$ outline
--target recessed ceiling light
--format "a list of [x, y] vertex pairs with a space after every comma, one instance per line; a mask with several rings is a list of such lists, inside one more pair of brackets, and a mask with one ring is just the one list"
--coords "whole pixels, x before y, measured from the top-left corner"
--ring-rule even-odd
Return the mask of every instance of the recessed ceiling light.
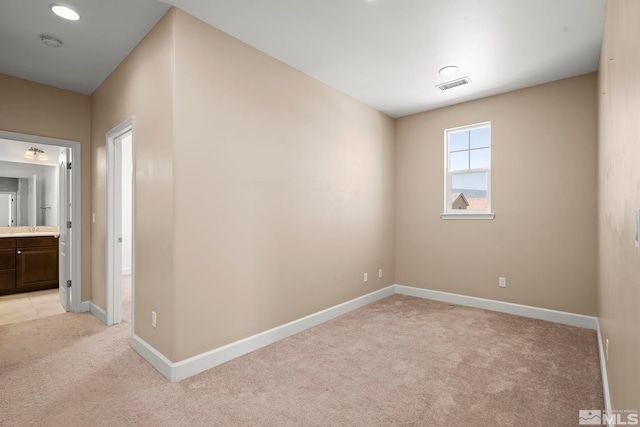
[[54, 13], [60, 17], [69, 20], [76, 21], [80, 19], [80, 17], [78, 13], [69, 7], [53, 4], [49, 6], [53, 13]]
[[43, 44], [44, 44], [49, 47], [53, 48], [57, 48], [61, 46], [62, 45], [62, 41], [54, 37], [46, 35], [41, 35], [40, 38]]
[[458, 67], [453, 65], [449, 65], [444, 67], [439, 70], [439, 74], [444, 75], [449, 75], [454, 73], [457, 72], [459, 68]]

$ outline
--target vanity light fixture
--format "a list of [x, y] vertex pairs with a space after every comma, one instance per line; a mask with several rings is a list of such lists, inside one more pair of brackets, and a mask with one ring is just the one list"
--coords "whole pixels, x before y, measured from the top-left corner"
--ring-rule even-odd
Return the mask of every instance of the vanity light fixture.
[[449, 65], [444, 67], [439, 70], [439, 74], [442, 75], [449, 75], [454, 73], [458, 71], [459, 68], [457, 66], [453, 65]]
[[25, 152], [24, 157], [28, 159], [34, 159], [42, 161], [47, 161], [48, 159], [47, 155], [45, 153], [43, 149], [32, 147]]
[[62, 18], [67, 20], [76, 21], [80, 19], [80, 17], [78, 13], [72, 9], [68, 7], [60, 5], [52, 4], [49, 6], [53, 13]]

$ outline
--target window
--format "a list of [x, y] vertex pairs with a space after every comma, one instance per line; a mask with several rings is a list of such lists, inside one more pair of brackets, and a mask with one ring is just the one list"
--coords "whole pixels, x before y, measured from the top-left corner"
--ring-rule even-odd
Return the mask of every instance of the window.
[[478, 124], [445, 130], [445, 209], [441, 217], [445, 219], [493, 219], [494, 215], [491, 210], [491, 122]]

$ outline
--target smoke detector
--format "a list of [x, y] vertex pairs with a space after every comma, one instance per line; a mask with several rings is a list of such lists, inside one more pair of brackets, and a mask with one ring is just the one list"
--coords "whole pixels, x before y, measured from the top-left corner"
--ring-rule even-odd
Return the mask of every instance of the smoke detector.
[[53, 48], [57, 48], [61, 46], [62, 45], [62, 41], [54, 37], [46, 35], [41, 35], [40, 38], [43, 44], [44, 44], [49, 47]]
[[458, 79], [444, 83], [435, 86], [437, 87], [443, 91], [471, 83], [471, 81], [468, 77], [465, 77]]

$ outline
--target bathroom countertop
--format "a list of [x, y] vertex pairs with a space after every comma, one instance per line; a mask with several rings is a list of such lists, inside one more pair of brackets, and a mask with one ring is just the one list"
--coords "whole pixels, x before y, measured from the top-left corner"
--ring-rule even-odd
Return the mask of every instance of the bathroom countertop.
[[48, 236], [59, 237], [59, 230], [57, 226], [38, 226], [36, 227], [0, 227], [0, 238], [23, 237], [44, 237]]

